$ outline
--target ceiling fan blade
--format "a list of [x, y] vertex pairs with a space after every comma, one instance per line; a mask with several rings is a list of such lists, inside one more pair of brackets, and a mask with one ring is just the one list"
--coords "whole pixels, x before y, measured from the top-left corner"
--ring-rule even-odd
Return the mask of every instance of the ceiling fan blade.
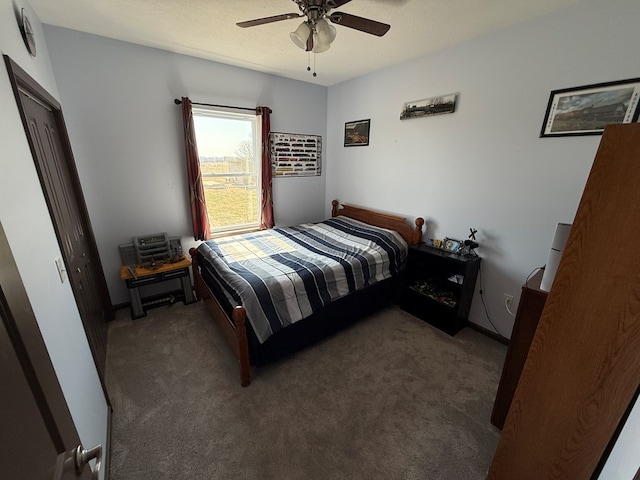
[[327, 3], [327, 10], [331, 9], [338, 8], [352, 1], [350, 0], [328, 0]]
[[381, 36], [385, 35], [390, 28], [390, 25], [379, 22], [361, 17], [341, 12], [335, 12], [328, 16], [328, 17], [333, 23], [374, 35], [382, 37]]
[[284, 14], [262, 18], [246, 21], [236, 23], [237, 26], [244, 28], [249, 27], [266, 24], [274, 22], [296, 18], [302, 17], [302, 15], [295, 13], [287, 13], [289, 14]]

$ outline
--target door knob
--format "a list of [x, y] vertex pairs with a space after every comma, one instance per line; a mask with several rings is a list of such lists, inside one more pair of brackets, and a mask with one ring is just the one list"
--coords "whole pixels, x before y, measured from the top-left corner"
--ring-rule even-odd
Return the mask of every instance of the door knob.
[[83, 449], [82, 445], [78, 445], [74, 451], [74, 457], [76, 474], [80, 475], [88, 462], [94, 459], [96, 460], [95, 466], [92, 472], [92, 480], [99, 480], [99, 472], [101, 467], [102, 453], [102, 444], [88, 450]]

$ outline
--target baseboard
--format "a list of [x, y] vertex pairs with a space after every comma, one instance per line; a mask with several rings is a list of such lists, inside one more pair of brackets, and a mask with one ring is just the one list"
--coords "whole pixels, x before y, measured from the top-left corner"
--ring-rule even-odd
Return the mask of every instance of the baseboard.
[[469, 321], [467, 325], [470, 328], [475, 330], [484, 335], [500, 343], [508, 346], [509, 342], [509, 339], [503, 336], [485, 328]]

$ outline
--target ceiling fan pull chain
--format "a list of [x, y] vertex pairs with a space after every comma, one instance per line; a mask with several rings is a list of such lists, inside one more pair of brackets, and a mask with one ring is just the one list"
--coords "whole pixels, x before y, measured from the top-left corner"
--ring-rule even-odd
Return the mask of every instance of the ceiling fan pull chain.
[[314, 51], [313, 56], [313, 77], [315, 77], [317, 76], [316, 71], [316, 55]]

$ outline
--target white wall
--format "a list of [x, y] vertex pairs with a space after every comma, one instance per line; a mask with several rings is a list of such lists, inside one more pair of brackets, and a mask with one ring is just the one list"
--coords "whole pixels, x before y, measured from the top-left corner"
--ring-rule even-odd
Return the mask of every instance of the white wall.
[[[492, 319], [502, 335], [510, 336], [513, 320], [502, 307], [503, 292], [519, 297], [521, 287], [532, 269], [545, 263], [556, 222], [571, 223], [601, 137], [538, 138], [551, 90], [639, 77], [637, 28], [640, 23], [640, 3], [635, 0], [594, 0], [474, 41], [329, 88], [327, 146], [327, 197], [408, 215], [425, 217], [429, 226], [425, 238], [466, 238], [471, 226], [478, 228], [486, 304]], [[637, 404], [600, 477], [607, 480], [631, 480], [638, 467], [637, 454], [640, 443]], [[457, 111], [450, 115], [399, 121], [399, 113], [404, 102], [455, 92], [459, 94]], [[342, 147], [344, 122], [371, 117], [371, 136], [369, 147]], [[469, 320], [492, 331], [476, 291]]]
[[[571, 223], [601, 137], [538, 138], [551, 90], [596, 83], [639, 77], [637, 26], [640, 22], [640, 3], [635, 0], [593, 0], [459, 46], [349, 81], [329, 88], [327, 147], [327, 197], [427, 219], [428, 228], [424, 238], [467, 238], [470, 226], [478, 228], [484, 293], [490, 316], [502, 335], [509, 337], [514, 320], [502, 306], [504, 292], [519, 298], [521, 287], [532, 269], [544, 265], [557, 221]], [[454, 114], [399, 121], [399, 115], [404, 102], [458, 92], [458, 108]], [[344, 122], [371, 117], [370, 147], [342, 147]], [[491, 330], [477, 291], [469, 320]]]
[[[185, 250], [194, 243], [190, 223], [180, 108], [173, 103], [174, 98], [188, 96], [195, 102], [243, 106], [268, 105], [274, 110], [271, 119], [272, 131], [326, 135], [327, 88], [208, 61], [47, 25], [45, 32], [88, 207], [113, 303], [128, 302], [127, 290], [119, 277], [120, 262], [117, 245], [130, 242], [133, 235], [162, 232], [182, 237]], [[325, 207], [325, 175], [316, 177], [278, 178], [273, 181], [275, 221], [279, 226], [323, 219]]]
[[[82, 442], [87, 448], [106, 441], [107, 407], [72, 292], [68, 282], [61, 285], [53, 259], [61, 255], [10, 84], [4, 63], [0, 68], [0, 143], [2, 147], [0, 159], [0, 218], [58, 378]], [[27, 1], [0, 0], [0, 52], [9, 56], [55, 97], [59, 98], [41, 25]], [[28, 53], [22, 40], [17, 21], [21, 8], [26, 8], [36, 35], [37, 57], [33, 58]]]

